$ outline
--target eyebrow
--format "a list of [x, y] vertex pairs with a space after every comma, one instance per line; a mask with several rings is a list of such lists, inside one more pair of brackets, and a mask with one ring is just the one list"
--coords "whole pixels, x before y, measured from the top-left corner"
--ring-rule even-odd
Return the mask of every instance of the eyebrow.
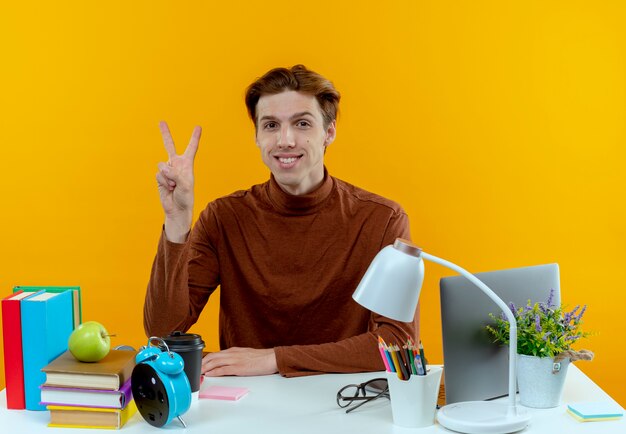
[[[315, 117], [312, 112], [306, 111], [302, 111], [304, 112], [299, 112], [294, 114], [290, 116], [289, 120], [293, 120], [300, 117], [309, 116], [315, 119]], [[276, 116], [266, 115], [259, 119], [259, 121], [268, 120], [277, 120]]]

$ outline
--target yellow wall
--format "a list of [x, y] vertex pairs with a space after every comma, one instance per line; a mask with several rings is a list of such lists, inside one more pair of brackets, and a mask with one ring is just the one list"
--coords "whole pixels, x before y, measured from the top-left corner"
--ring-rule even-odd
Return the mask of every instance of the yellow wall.
[[[585, 327], [598, 333], [584, 344], [596, 352], [596, 361], [577, 365], [622, 403], [626, 404], [622, 319], [625, 302], [625, 204], [626, 35], [623, 31], [626, 9], [621, 2], [583, 1], [439, 1], [341, 2], [330, 0], [299, 4], [291, 1], [257, 2], [150, 2], [50, 2], [5, 4], [0, 18], [0, 135], [1, 139], [0, 286], [6, 295], [13, 285], [77, 284], [83, 287], [84, 320], [99, 320], [117, 335], [114, 344], [143, 345], [142, 306], [145, 288], [162, 220], [154, 176], [157, 162], [166, 158], [156, 123], [167, 119], [180, 146], [184, 146], [195, 123], [205, 127], [197, 163], [197, 210], [216, 197], [267, 179], [268, 174], [259, 157], [242, 100], [244, 86], [272, 66], [302, 63], [332, 78], [343, 95], [337, 140], [327, 152], [327, 166], [332, 174], [401, 202], [411, 217], [413, 238], [428, 251], [477, 271], [553, 262], [561, 264], [562, 292], [566, 304], [589, 303]], [[442, 361], [437, 280], [450, 272], [427, 263], [429, 273], [422, 293], [423, 339], [433, 361]], [[211, 349], [216, 349], [216, 298], [194, 331], [202, 334]]]

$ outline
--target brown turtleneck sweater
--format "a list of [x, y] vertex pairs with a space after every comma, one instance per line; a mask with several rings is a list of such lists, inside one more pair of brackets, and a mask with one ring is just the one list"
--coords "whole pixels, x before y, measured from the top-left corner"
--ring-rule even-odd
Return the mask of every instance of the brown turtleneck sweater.
[[186, 330], [195, 323], [212, 292], [221, 284], [219, 328], [220, 347], [274, 348], [280, 373], [286, 377], [327, 372], [343, 373], [380, 370], [384, 368], [377, 345], [377, 335], [389, 342], [405, 342], [408, 333], [417, 342], [419, 318], [417, 313], [413, 323], [401, 323], [370, 312], [356, 303], [351, 296], [371, 261], [381, 248], [394, 242], [397, 237], [410, 239], [408, 217], [396, 203], [348, 184], [325, 173], [323, 184], [312, 193], [301, 196], [289, 195], [280, 188], [273, 177], [267, 182], [213, 201], [202, 212], [185, 244], [170, 243], [162, 232], [144, 304], [144, 327], [148, 335], [165, 336], [175, 330]]

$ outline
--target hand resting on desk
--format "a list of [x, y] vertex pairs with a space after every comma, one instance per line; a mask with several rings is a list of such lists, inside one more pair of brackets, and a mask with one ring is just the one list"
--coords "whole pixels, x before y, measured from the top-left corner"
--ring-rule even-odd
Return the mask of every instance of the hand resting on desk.
[[248, 348], [232, 347], [222, 351], [207, 354], [203, 359], [202, 364], [202, 373], [211, 377], [231, 375], [242, 376], [250, 376], [267, 375], [277, 373], [278, 369], [274, 349], [258, 349]]

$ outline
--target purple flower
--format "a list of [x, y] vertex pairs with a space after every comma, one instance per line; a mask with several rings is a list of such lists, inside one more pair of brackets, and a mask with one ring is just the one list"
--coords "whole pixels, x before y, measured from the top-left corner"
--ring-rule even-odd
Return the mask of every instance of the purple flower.
[[580, 313], [575, 317], [575, 321], [579, 321], [585, 312], [587, 307], [587, 305], [584, 305]]
[[515, 314], [517, 310], [513, 302], [511, 302], [509, 303], [509, 307], [511, 311], [511, 312]]
[[572, 312], [567, 312], [564, 314], [563, 323], [564, 325], [568, 325], [570, 323], [572, 315]]
[[553, 306], [553, 302], [554, 294], [555, 293], [554, 288], [551, 288], [549, 295], [549, 296], [546, 303], [547, 307], [551, 307]]
[[553, 332], [548, 331], [550, 332], [545, 333], [542, 339], [545, 341], [548, 341], [548, 339], [552, 333]]
[[536, 314], [535, 317], [535, 328], [536, 332], [541, 332], [542, 330], [542, 328], [540, 323], [540, 319], [541, 319], [539, 314]]

